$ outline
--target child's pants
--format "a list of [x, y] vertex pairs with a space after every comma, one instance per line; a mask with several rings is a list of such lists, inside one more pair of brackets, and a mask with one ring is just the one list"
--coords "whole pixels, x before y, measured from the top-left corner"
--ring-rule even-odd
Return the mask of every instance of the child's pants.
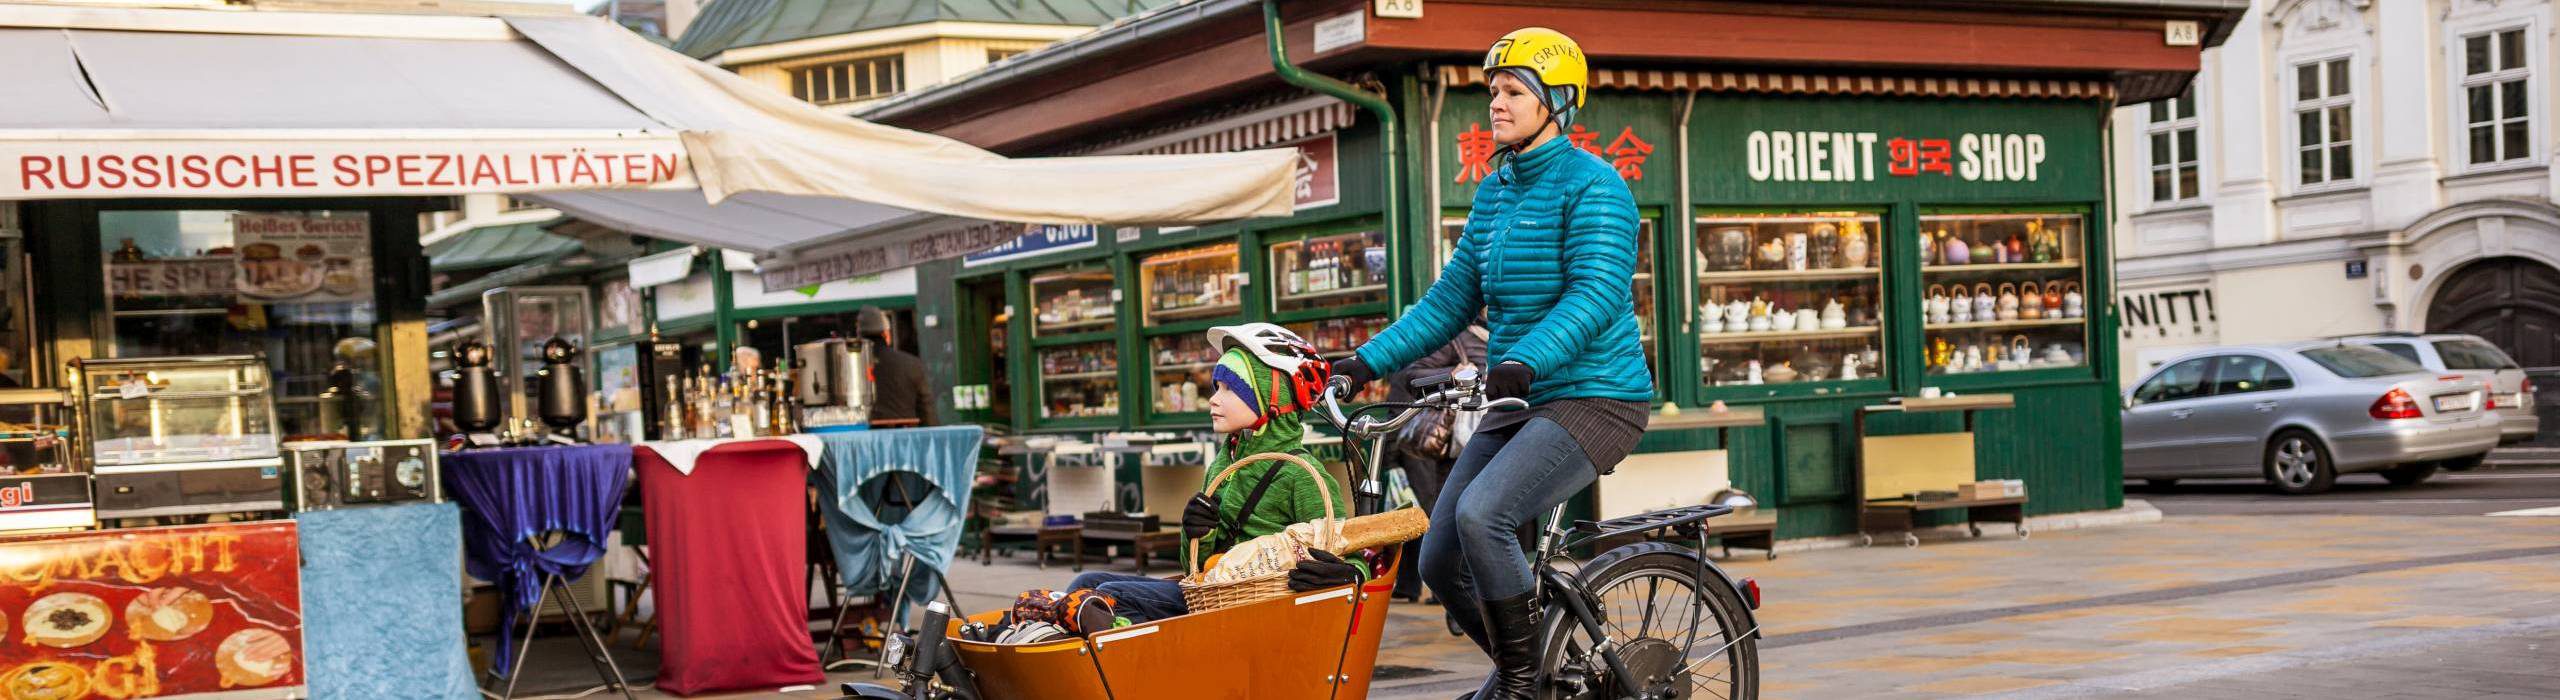
[[1115, 600], [1114, 613], [1135, 623], [1142, 623], [1180, 616], [1189, 613], [1178, 582], [1158, 578], [1102, 572], [1088, 572], [1078, 575], [1070, 584], [1068, 590], [1092, 589]]

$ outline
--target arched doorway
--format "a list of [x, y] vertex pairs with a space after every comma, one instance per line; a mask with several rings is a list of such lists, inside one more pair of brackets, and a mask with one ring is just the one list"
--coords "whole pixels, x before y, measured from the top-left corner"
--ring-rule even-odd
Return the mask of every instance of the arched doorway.
[[2426, 317], [2427, 333], [2466, 333], [2480, 336], [2501, 348], [2526, 368], [2560, 367], [2560, 271], [2544, 264], [2519, 257], [2495, 257], [2478, 260], [2453, 271], [2430, 300]]

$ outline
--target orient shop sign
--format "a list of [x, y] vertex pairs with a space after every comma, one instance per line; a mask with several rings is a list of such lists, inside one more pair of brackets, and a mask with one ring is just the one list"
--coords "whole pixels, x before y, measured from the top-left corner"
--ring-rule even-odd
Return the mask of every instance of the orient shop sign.
[[1298, 156], [1295, 181], [1295, 206], [1301, 210], [1340, 203], [1341, 196], [1338, 139], [1336, 135], [1326, 135], [1293, 144]]
[[672, 139], [626, 139], [579, 142], [327, 141], [164, 146], [145, 139], [127, 142], [12, 142], [0, 145], [0, 199], [185, 196], [310, 196], [463, 194], [502, 190], [515, 192], [692, 186], [691, 169], [680, 143]]
[[133, 698], [266, 690], [284, 694], [305, 683], [297, 528], [291, 520], [242, 524], [149, 528], [25, 538], [0, 543], [0, 609], [9, 612], [8, 654], [0, 654], [0, 696], [19, 698]]
[[2044, 99], [1934, 99], [1827, 96], [1700, 95], [1691, 119], [1692, 165], [1700, 204], [1742, 206], [1918, 200], [1923, 205], [2034, 202], [2091, 202], [2103, 199], [2100, 134], [2104, 113], [2097, 102]]
[[[1572, 146], [1596, 156], [1619, 174], [1639, 202], [1667, 202], [1674, 198], [1678, 184], [1675, 121], [1678, 99], [1651, 93], [1612, 93], [1592, 96], [1573, 124], [1560, 134]], [[1499, 166], [1495, 159], [1500, 147], [1490, 127], [1487, 95], [1473, 92], [1450, 94], [1439, 118], [1439, 184], [1445, 206], [1466, 206], [1484, 180], [1494, 174]]]

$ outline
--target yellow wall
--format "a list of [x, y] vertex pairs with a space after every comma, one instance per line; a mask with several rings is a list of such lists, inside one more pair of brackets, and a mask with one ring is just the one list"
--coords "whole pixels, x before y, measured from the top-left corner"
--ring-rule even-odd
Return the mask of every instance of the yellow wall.
[[740, 76], [788, 95], [791, 89], [793, 70], [807, 66], [896, 54], [904, 54], [905, 89], [914, 90], [937, 84], [987, 65], [987, 52], [991, 50], [1026, 50], [1043, 46], [1047, 42], [1020, 40], [992, 40], [965, 38], [938, 38], [925, 41], [797, 56], [788, 59], [737, 65], [735, 69]]

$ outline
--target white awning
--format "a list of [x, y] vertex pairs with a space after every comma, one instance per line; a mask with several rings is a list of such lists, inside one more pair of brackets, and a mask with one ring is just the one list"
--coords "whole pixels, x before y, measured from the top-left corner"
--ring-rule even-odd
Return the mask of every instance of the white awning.
[[0, 199], [523, 194], [572, 215], [643, 235], [761, 254], [799, 250], [890, 231], [917, 237], [993, 222], [1056, 224], [1184, 224], [1290, 213], [1295, 154], [1284, 150], [1209, 155], [1010, 159], [952, 140], [836, 116], [649, 42], [600, 18], [581, 16], [489, 18], [0, 4], [0, 106]]

